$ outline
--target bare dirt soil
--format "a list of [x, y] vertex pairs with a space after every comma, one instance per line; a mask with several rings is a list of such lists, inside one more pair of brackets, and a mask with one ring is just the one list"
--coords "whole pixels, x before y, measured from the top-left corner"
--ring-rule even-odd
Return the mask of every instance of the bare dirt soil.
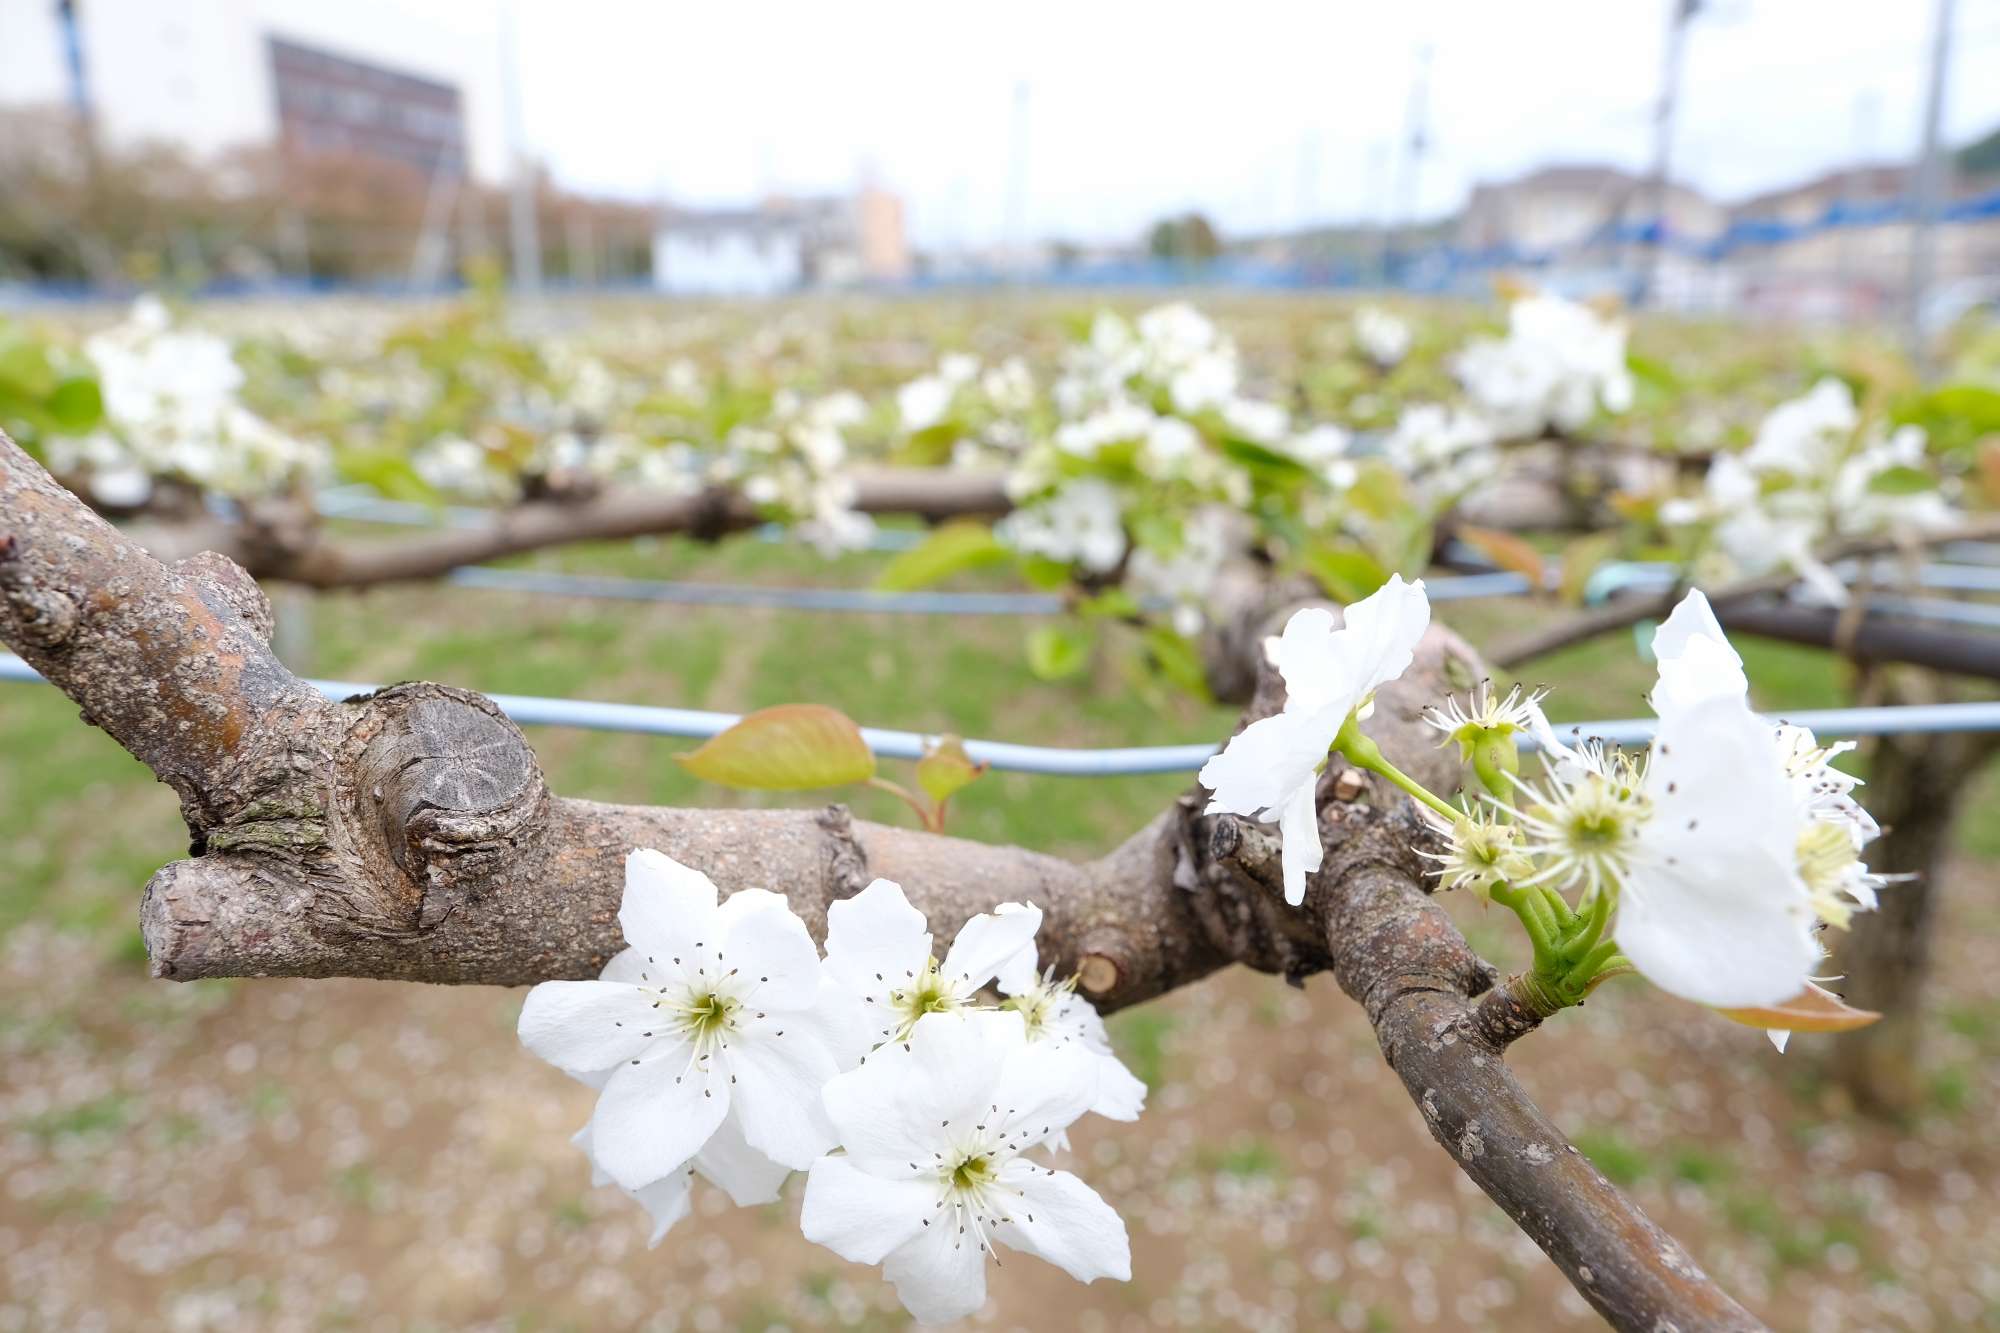
[[[587, 1117], [592, 1094], [524, 1053], [512, 1034], [522, 992], [350, 982], [157, 983], [86, 936], [30, 924], [14, 931], [0, 958], [0, 1272], [0, 1333], [501, 1330], [889, 1329], [909, 1324], [880, 1275], [802, 1242], [796, 1230], [800, 1177], [777, 1205], [740, 1211], [704, 1185], [694, 1214], [648, 1252], [645, 1215], [614, 1189], [590, 1189], [584, 1161], [565, 1140]], [[1120, 1017], [1115, 1026], [1129, 1061], [1156, 1089], [1140, 1123], [1082, 1122], [1069, 1161], [1121, 1211], [1134, 1242], [1135, 1281], [1083, 1287], [1033, 1259], [1004, 1255], [972, 1329], [1138, 1333], [1145, 1329], [1538, 1329], [1599, 1326], [1549, 1263], [1432, 1144], [1355, 1008], [1322, 977], [1304, 991], [1237, 970]], [[1513, 1061], [1538, 1099], [1743, 1301], [1780, 1331], [2000, 1329], [2000, 873], [1967, 861], [1951, 885], [1931, 1113], [1900, 1128], [1858, 1118], [1818, 1084], [1810, 1041], [1781, 1057], [1760, 1035], [1628, 982], [1520, 1045]], [[1495, 934], [1457, 903], [1478, 938]]]

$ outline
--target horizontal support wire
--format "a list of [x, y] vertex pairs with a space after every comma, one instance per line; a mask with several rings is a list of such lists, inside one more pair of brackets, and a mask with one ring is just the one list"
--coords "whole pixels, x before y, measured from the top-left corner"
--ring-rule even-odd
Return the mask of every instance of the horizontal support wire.
[[[1116, 776], [1195, 771], [1221, 747], [1211, 744], [1085, 750], [968, 739], [964, 745], [971, 759], [1005, 770], [1065, 776]], [[518, 723], [691, 738], [711, 737], [735, 724], [742, 715], [685, 709], [500, 694], [486, 696]], [[1770, 719], [1808, 727], [1821, 737], [2000, 730], [2000, 702], [1971, 703], [1809, 710], [1770, 715]], [[1646, 744], [1658, 726], [1653, 718], [1557, 724], [1558, 734], [1595, 738], [1626, 745]], [[878, 757], [920, 759], [937, 738], [914, 732], [861, 728], [863, 738]], [[330, 699], [342, 700], [374, 692], [379, 686], [350, 682], [315, 680], [308, 682]], [[39, 682], [44, 679], [19, 657], [0, 653], [0, 680]]]

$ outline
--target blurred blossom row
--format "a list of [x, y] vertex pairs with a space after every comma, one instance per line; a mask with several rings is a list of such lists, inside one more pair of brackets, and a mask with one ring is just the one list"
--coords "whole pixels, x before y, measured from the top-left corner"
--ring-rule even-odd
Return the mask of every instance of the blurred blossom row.
[[[1790, 346], [1774, 357], [1745, 329], [1684, 330], [1681, 350], [1663, 359], [1634, 353], [1617, 312], [1543, 293], [1516, 293], [1500, 320], [1446, 307], [1361, 308], [1303, 331], [1284, 366], [1249, 365], [1229, 331], [1188, 303], [1014, 332], [1022, 350], [984, 356], [949, 345], [972, 341], [945, 318], [920, 356], [867, 357], [865, 335], [796, 310], [773, 309], [747, 333], [724, 314], [611, 313], [581, 326], [510, 308], [495, 289], [418, 314], [347, 305], [246, 317], [232, 339], [148, 296], [119, 324], [78, 340], [21, 325], [0, 324], [0, 424], [106, 512], [171, 517], [278, 497], [304, 503], [329, 486], [427, 505], [578, 501], [609, 489], [684, 495], [727, 486], [829, 556], [875, 543], [875, 521], [855, 510], [856, 471], [905, 465], [998, 476], [1015, 510], [992, 528], [953, 524], [892, 568], [887, 586], [915, 587], [981, 564], [1010, 562], [1029, 583], [1067, 591], [1076, 614], [1029, 643], [1030, 662], [1049, 677], [1079, 670], [1115, 638], [1134, 678], [1200, 689], [1192, 643], [1217, 617], [1216, 588], [1228, 578], [1308, 577], [1346, 603], [1430, 565], [1442, 531], [1460, 526], [1594, 528], [1600, 538], [1569, 552], [1567, 585], [1582, 586], [1581, 560], [1672, 562], [1706, 585], [1791, 568], [1838, 602], [1842, 590], [1814, 556], [1825, 537], [1948, 527], [2000, 482], [2000, 339], [1972, 337], [1956, 381], [1930, 392], [1885, 354], [1837, 357]], [[1536, 477], [1556, 510], [1508, 504]]]

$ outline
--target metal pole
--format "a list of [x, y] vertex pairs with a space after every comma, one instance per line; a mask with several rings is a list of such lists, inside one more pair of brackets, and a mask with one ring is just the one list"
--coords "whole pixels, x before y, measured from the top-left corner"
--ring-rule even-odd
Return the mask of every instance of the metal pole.
[[538, 297], [542, 283], [541, 256], [537, 213], [536, 174], [526, 141], [515, 32], [513, 0], [502, 0], [500, 11], [501, 27], [503, 90], [512, 160], [510, 200], [510, 224], [515, 288], [522, 298]]
[[1427, 146], [1425, 122], [1427, 98], [1427, 70], [1433, 51], [1427, 46], [1418, 50], [1407, 110], [1406, 132], [1396, 192], [1396, 221], [1392, 224], [1385, 250], [1385, 278], [1391, 283], [1400, 283], [1406, 231], [1414, 226], [1418, 195], [1418, 171], [1421, 158]]
[[1028, 127], [1030, 84], [1023, 79], [1015, 85], [1012, 143], [1007, 200], [1007, 221], [1010, 279], [1015, 285], [1024, 282], [1028, 265], [1027, 216]]
[[1646, 263], [1639, 277], [1636, 305], [1658, 304], [1668, 228], [1669, 180], [1673, 125], [1689, 24], [1700, 8], [1701, 0], [1672, 0], [1663, 58], [1660, 90], [1654, 114], [1654, 151], [1650, 182], [1650, 216], [1644, 243]]
[[1940, 142], [1943, 103], [1949, 64], [1954, 0], [1937, 0], [1921, 152], [1913, 172], [1912, 237], [1910, 251], [1907, 336], [1910, 357], [1922, 378], [1928, 381], [1934, 374], [1924, 323], [1924, 308], [1935, 265], [1935, 221], [1943, 189], [1944, 163]]

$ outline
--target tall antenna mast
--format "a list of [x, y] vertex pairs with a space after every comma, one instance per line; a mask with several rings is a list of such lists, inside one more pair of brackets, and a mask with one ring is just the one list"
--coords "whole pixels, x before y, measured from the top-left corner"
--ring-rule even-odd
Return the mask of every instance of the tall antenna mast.
[[1910, 357], [1925, 381], [1935, 373], [1924, 323], [1926, 301], [1935, 265], [1936, 219], [1944, 189], [1946, 165], [1941, 149], [1942, 114], [1949, 64], [1955, 0], [1937, 0], [1921, 150], [1913, 176], [1913, 219], [1909, 274], [1907, 339]]
[[1396, 195], [1396, 218], [1391, 227], [1385, 252], [1385, 280], [1394, 281], [1400, 277], [1402, 253], [1409, 229], [1413, 227], [1417, 208], [1419, 163], [1428, 146], [1426, 125], [1427, 105], [1427, 75], [1433, 50], [1428, 45], [1418, 48], [1407, 110], [1405, 134]]
[[538, 225], [535, 171], [526, 140], [513, 0], [500, 0], [502, 88], [512, 163], [510, 198], [510, 227], [515, 288], [520, 297], [530, 299], [540, 294], [542, 284], [541, 251]]
[[1649, 209], [1644, 240], [1645, 265], [1640, 275], [1635, 305], [1658, 304], [1669, 230], [1668, 214], [1670, 162], [1674, 123], [1689, 24], [1700, 11], [1702, 0], [1670, 0], [1670, 15], [1663, 57], [1660, 89], [1655, 109], [1653, 162], [1649, 180]]

